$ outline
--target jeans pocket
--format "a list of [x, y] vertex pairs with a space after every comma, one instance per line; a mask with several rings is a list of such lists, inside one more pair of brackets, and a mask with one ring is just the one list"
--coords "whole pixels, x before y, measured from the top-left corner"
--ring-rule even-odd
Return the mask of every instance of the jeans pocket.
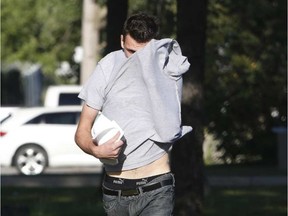
[[162, 187], [152, 191], [145, 193], [143, 198], [145, 199], [145, 204], [150, 203], [144, 207], [142, 212], [141, 215], [165, 216], [169, 216], [172, 215], [174, 207], [174, 186], [172, 185], [169, 185]]
[[108, 213], [112, 210], [116, 208], [115, 207], [117, 203], [118, 196], [114, 196], [103, 194], [103, 207], [106, 213]]

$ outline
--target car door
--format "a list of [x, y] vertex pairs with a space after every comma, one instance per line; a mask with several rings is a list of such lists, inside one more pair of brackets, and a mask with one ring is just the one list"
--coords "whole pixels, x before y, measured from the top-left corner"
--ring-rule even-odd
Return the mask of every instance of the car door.
[[41, 121], [36, 130], [40, 134], [42, 134], [42, 144], [48, 153], [49, 161], [49, 166], [71, 166], [92, 165], [99, 164], [98, 159], [86, 154], [78, 147], [74, 141], [74, 136], [79, 116], [79, 112], [56, 112], [52, 113], [48, 113], [44, 114], [40, 117]]

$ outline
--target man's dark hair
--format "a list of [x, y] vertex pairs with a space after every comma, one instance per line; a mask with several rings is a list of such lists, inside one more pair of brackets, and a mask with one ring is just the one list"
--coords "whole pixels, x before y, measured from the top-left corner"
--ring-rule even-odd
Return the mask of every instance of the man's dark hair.
[[126, 20], [124, 24], [122, 33], [124, 37], [129, 34], [131, 37], [139, 43], [145, 43], [158, 36], [159, 27], [158, 26], [158, 20], [154, 16], [141, 12], [142, 13], [138, 13], [131, 16]]

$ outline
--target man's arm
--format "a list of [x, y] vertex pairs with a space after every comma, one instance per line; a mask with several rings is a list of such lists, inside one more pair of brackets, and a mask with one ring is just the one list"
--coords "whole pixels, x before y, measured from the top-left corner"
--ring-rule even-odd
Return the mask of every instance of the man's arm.
[[83, 106], [78, 125], [75, 135], [75, 141], [78, 146], [86, 153], [91, 155], [97, 158], [102, 159], [100, 158], [116, 159], [120, 153], [121, 147], [124, 143], [122, 140], [117, 141], [120, 135], [120, 131], [112, 138], [103, 144], [101, 145], [97, 145], [99, 144], [93, 142], [92, 136], [91, 133], [91, 129], [93, 125], [93, 123], [99, 111], [92, 108], [85, 104]]

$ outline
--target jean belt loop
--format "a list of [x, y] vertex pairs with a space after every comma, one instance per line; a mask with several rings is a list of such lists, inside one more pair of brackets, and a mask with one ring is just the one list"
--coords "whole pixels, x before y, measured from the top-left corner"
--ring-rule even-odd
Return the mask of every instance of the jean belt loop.
[[171, 176], [173, 180], [173, 187], [175, 187], [175, 178], [174, 174], [171, 173]]
[[143, 193], [142, 187], [139, 187], [138, 190], [139, 190], [139, 194], [142, 195]]

